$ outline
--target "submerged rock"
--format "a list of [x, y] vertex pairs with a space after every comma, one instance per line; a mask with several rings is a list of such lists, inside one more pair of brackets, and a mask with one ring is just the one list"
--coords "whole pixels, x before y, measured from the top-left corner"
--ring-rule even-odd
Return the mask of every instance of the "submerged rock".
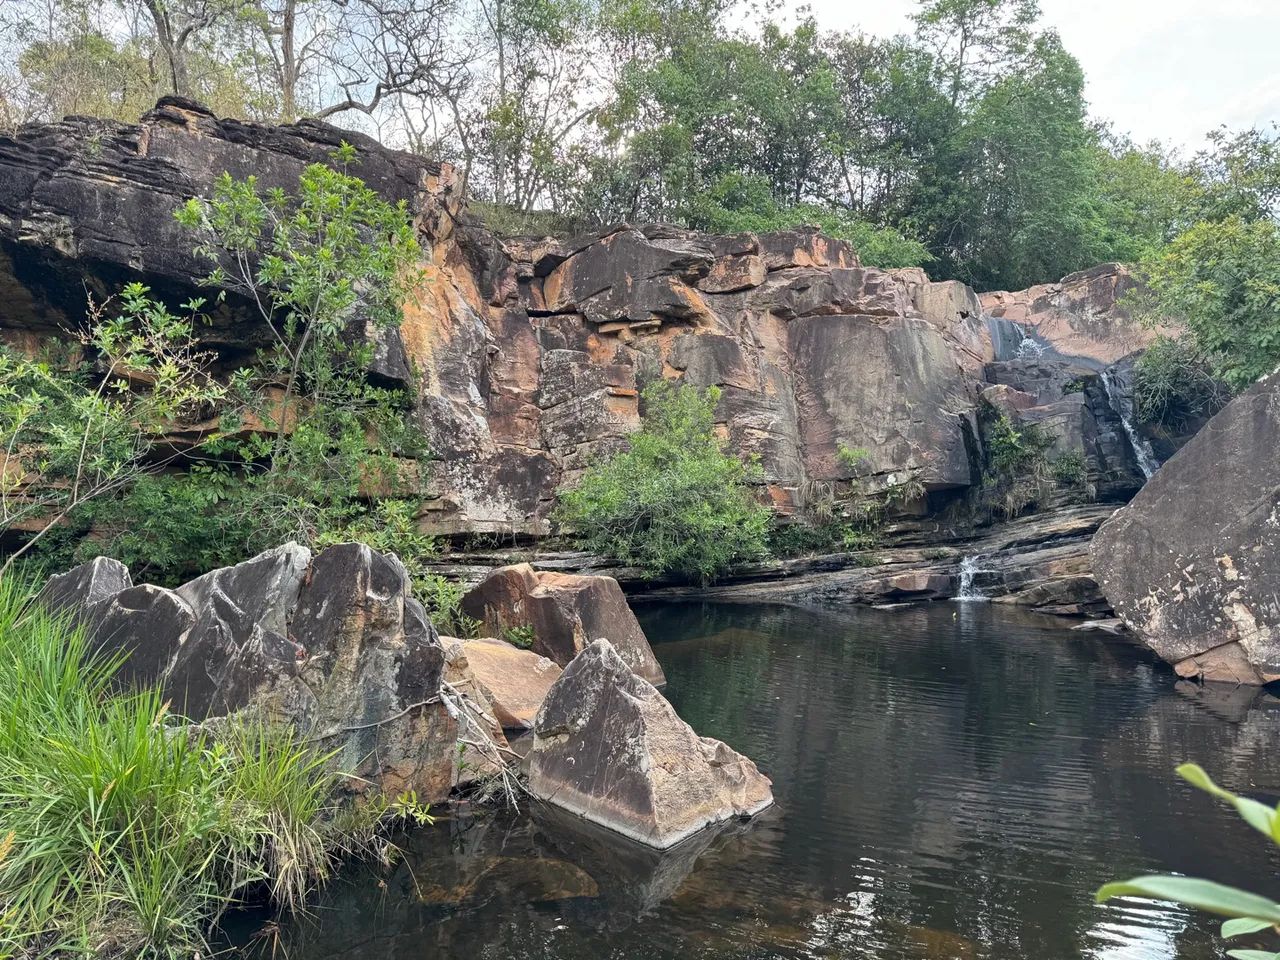
[[1273, 453], [1280, 441], [1280, 375], [1272, 374], [1235, 399], [1156, 473], [1134, 500], [1100, 528], [1090, 547], [1094, 572], [1109, 601], [1128, 626], [1182, 676], [1260, 685], [1280, 678], [1280, 462]]
[[463, 613], [481, 622], [487, 634], [506, 639], [513, 630], [532, 629], [531, 650], [565, 667], [593, 640], [607, 637], [625, 662], [640, 676], [654, 684], [665, 684], [665, 676], [616, 579], [536, 570], [527, 563], [498, 568], [462, 599]]
[[607, 639], [596, 639], [578, 655], [551, 689], [537, 717], [529, 763], [531, 792], [536, 796], [649, 846], [666, 849], [713, 823], [755, 814], [772, 804], [771, 783], [750, 760], [718, 741], [696, 735], [652, 684], [634, 674]]

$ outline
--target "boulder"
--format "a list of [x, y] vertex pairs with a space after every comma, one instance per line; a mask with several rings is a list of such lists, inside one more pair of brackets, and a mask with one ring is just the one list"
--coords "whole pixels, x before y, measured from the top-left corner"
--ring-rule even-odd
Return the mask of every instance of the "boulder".
[[93, 643], [96, 649], [125, 653], [126, 657], [115, 679], [124, 686], [140, 687], [153, 685], [161, 681], [178, 651], [185, 642], [197, 618], [190, 604], [174, 591], [150, 584], [143, 584], [122, 590], [99, 606], [94, 617]]
[[80, 623], [90, 624], [103, 605], [118, 593], [132, 586], [132, 580], [128, 568], [117, 560], [105, 557], [98, 557], [61, 574], [52, 576], [45, 582], [35, 601], [52, 613], [65, 614]]
[[709, 825], [733, 818], [751, 816], [772, 804], [771, 783], [751, 761], [717, 740], [697, 736], [651, 683], [634, 674], [607, 639], [593, 640], [571, 663], [551, 689], [535, 721], [533, 746], [529, 755], [530, 791], [540, 798], [649, 846], [668, 848]]
[[129, 586], [129, 571], [115, 561], [97, 560], [50, 580], [40, 595], [53, 609], [71, 609], [86, 620], [95, 649], [126, 654], [119, 677], [125, 684], [160, 684], [175, 713], [198, 721], [241, 715], [271, 723], [293, 724], [333, 756], [332, 765], [346, 775], [344, 791], [357, 795], [373, 787], [393, 796], [410, 789], [425, 801], [442, 799], [458, 781], [458, 720], [441, 697], [444, 652], [422, 605], [411, 596], [406, 569], [394, 555], [383, 555], [362, 544], [340, 544], [313, 556], [311, 551], [292, 542], [236, 565], [214, 570], [173, 591], [150, 585]]
[[263, 669], [302, 660], [305, 654], [288, 638], [288, 623], [312, 558], [311, 550], [290, 542], [237, 565], [216, 569], [179, 587], [177, 593], [195, 611], [196, 621], [166, 674], [165, 691], [177, 712], [197, 720], [228, 714], [248, 704], [259, 683], [269, 680]]
[[484, 638], [472, 640], [452, 640], [446, 643], [452, 664], [461, 663], [458, 669], [464, 678], [472, 682], [502, 729], [532, 730], [535, 717], [552, 685], [561, 676], [562, 670], [555, 662], [530, 650], [525, 650], [499, 639]]
[[1232, 401], [1154, 475], [1129, 505], [1117, 511], [1092, 540], [1091, 554], [1094, 573], [1115, 611], [1134, 632], [1182, 676], [1254, 684], [1280, 680], [1280, 476], [1280, 461], [1272, 454], [1280, 442], [1280, 375], [1272, 374]]
[[506, 640], [514, 629], [533, 628], [531, 649], [563, 667], [568, 665], [593, 639], [608, 638], [624, 661], [640, 676], [654, 684], [665, 684], [665, 677], [642, 630], [615, 579], [603, 576], [588, 576], [535, 570], [527, 563], [498, 568], [463, 598], [462, 612], [481, 622], [486, 633]]

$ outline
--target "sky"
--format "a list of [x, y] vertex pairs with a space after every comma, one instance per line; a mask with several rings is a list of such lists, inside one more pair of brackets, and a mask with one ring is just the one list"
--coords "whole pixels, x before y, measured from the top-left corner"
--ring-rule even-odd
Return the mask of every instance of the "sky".
[[[1233, 129], [1280, 122], [1280, 0], [1040, 0], [1043, 24], [1058, 29], [1067, 49], [1079, 59], [1087, 76], [1087, 93], [1094, 115], [1111, 120], [1115, 128], [1141, 142], [1157, 139], [1188, 152], [1202, 146], [1206, 132], [1224, 124]], [[915, 0], [809, 0], [819, 25], [832, 29], [858, 28], [884, 37], [909, 30]]]

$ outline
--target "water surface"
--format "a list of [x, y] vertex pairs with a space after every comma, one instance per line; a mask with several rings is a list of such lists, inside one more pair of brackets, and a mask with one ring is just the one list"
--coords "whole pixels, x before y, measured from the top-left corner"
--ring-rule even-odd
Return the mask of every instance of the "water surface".
[[993, 958], [1104, 958], [1108, 960], [1221, 957], [1215, 922], [1172, 905], [1130, 901], [1095, 907], [1090, 893], [1104, 881], [1169, 868], [1280, 895], [1275, 861], [1260, 838], [1213, 801], [1177, 781], [1172, 769], [1183, 760], [1198, 760], [1225, 784], [1266, 798], [1280, 794], [1280, 713], [1273, 698], [1245, 689], [1201, 689], [1185, 683], [1122, 640], [1069, 632], [1058, 622], [989, 604], [938, 604], [888, 611], [858, 608], [835, 611], [691, 604], [642, 607], [638, 612], [670, 682], [665, 692], [688, 723], [752, 756], [773, 779], [777, 805], [751, 823], [705, 833], [665, 854], [656, 855], [545, 808], [513, 816], [457, 814], [408, 839], [405, 860], [382, 874], [359, 870], [329, 890], [311, 920], [284, 932], [290, 955], [304, 959], [602, 958]]

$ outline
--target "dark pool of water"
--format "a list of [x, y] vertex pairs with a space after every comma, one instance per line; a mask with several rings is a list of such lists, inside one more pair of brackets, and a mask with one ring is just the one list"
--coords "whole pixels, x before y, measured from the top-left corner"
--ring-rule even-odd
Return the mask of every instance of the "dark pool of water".
[[1167, 868], [1280, 894], [1276, 863], [1262, 841], [1224, 809], [1174, 778], [1175, 765], [1195, 759], [1230, 786], [1272, 798], [1280, 793], [1280, 712], [1274, 699], [1245, 689], [1205, 691], [1184, 683], [1120, 640], [1068, 632], [1058, 623], [987, 604], [934, 605], [891, 611], [695, 605], [640, 608], [641, 619], [670, 680], [666, 693], [688, 723], [752, 756], [773, 779], [777, 805], [751, 823], [706, 833], [663, 855], [653, 854], [544, 809], [511, 816], [457, 814], [408, 839], [404, 861], [383, 874], [360, 871], [330, 888], [309, 921], [285, 931], [283, 945], [299, 960], [446, 958], [877, 958], [1104, 958], [1108, 960], [1221, 957], [1215, 922], [1168, 904], [1129, 901], [1095, 907], [1090, 894], [1103, 881]]

